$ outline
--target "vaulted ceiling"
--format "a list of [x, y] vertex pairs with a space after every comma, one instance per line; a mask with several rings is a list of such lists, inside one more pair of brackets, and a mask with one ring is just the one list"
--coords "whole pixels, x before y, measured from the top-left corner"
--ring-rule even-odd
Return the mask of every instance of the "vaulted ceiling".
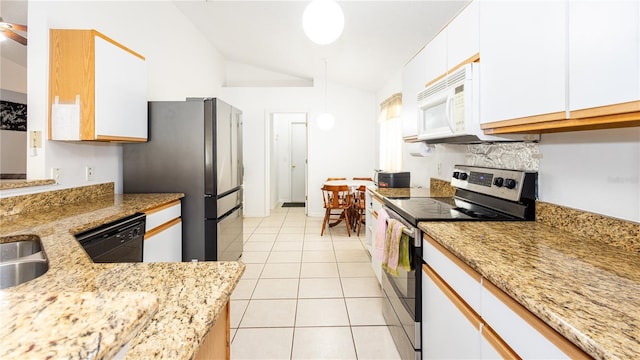
[[309, 1], [173, 1], [176, 5], [227, 59], [303, 79], [324, 78], [324, 57], [328, 63], [328, 78], [332, 81], [367, 90], [376, 91], [451, 20], [469, 1], [464, 0], [442, 1], [421, 0], [405, 1], [338, 1], [344, 12], [345, 24], [342, 36], [334, 44], [324, 45], [314, 44], [306, 37], [302, 28], [302, 14]]
[[[429, 0], [399, 1], [338, 1], [344, 12], [345, 24], [342, 36], [334, 43], [327, 45], [318, 45], [311, 42], [305, 35], [302, 28], [302, 14], [309, 1], [249, 1], [239, 0], [221, 1], [215, 0], [201, 1], [173, 0], [174, 4], [194, 25], [228, 60], [258, 68], [292, 79], [307, 81], [317, 78], [324, 79], [324, 58], [328, 63], [328, 76], [330, 81], [370, 91], [376, 91], [451, 20], [470, 1], [464, 0], [435, 1]], [[8, 21], [27, 24], [27, 0], [1, 0], [0, 15]], [[4, 41], [1, 46], [2, 57], [26, 66], [27, 48], [12, 41]], [[148, 1], [152, 17], [153, 1]]]

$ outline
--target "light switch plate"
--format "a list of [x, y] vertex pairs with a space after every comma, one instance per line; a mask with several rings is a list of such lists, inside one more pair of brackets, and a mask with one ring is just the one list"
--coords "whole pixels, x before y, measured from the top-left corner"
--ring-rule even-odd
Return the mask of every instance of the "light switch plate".
[[42, 132], [40, 131], [30, 131], [30, 141], [29, 143], [31, 148], [35, 149], [36, 148], [41, 148], [42, 146]]

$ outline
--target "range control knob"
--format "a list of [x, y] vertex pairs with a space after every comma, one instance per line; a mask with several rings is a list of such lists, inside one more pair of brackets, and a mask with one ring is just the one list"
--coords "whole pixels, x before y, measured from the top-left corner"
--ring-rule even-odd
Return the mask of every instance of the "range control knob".
[[458, 178], [461, 180], [466, 180], [468, 178], [468, 174], [463, 172], [460, 173]]
[[454, 171], [453, 174], [453, 178], [458, 179], [459, 177], [460, 172], [458, 171]]
[[505, 179], [504, 182], [504, 186], [509, 189], [514, 189], [516, 186], [516, 181], [513, 179]]
[[502, 187], [504, 183], [504, 178], [500, 177], [498, 177], [494, 179], [493, 184], [494, 185], [497, 187]]

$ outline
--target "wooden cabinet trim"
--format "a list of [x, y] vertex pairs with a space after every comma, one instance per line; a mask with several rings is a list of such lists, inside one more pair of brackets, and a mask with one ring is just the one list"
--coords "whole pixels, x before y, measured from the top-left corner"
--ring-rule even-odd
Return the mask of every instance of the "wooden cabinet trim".
[[500, 355], [503, 359], [516, 360], [521, 360], [522, 358], [501, 338], [488, 324], [484, 323], [481, 331], [482, 335], [487, 341]]
[[627, 113], [640, 113], [640, 100], [637, 101], [634, 101], [610, 105], [604, 106], [585, 109], [575, 110], [570, 112], [570, 119], [595, 118], [610, 115], [622, 114]]
[[480, 315], [475, 312], [455, 291], [427, 264], [422, 264], [423, 271], [438, 287], [445, 295], [467, 319], [476, 329], [480, 330], [482, 322]]
[[182, 200], [178, 199], [158, 206], [144, 211], [144, 212], [147, 216], [149, 215], [163, 210], [180, 204]]
[[79, 140], [90, 140], [94, 139], [95, 126], [94, 121], [85, 121], [81, 119], [95, 119], [94, 101], [95, 97], [95, 77], [91, 74], [95, 74], [95, 45], [92, 33], [82, 30], [66, 30], [50, 29], [49, 76], [48, 139], [52, 140], [52, 105], [58, 95], [60, 103], [75, 103], [76, 95], [80, 95], [80, 129]]
[[486, 289], [531, 326], [553, 344], [566, 354], [570, 359], [591, 359], [591, 357], [582, 350], [544, 322], [492, 283], [488, 281], [483, 281], [483, 285]]
[[481, 54], [477, 53], [464, 60], [460, 63], [449, 69], [443, 74], [430, 81], [425, 84], [425, 88], [441, 80], [449, 74], [454, 72], [465, 65], [471, 63], [480, 61], [480, 55]]
[[163, 231], [181, 222], [181, 218], [180, 217], [171, 220], [150, 230], [145, 233], [144, 240], [147, 240], [158, 234]]
[[413, 143], [420, 142], [422, 141], [417, 138], [417, 135], [410, 135], [412, 136], [407, 136], [403, 137], [403, 142], [406, 143]]
[[230, 359], [230, 305], [228, 301], [213, 326], [203, 340], [194, 357], [195, 360], [226, 359]]
[[145, 60], [145, 57], [121, 44], [101, 33], [96, 30], [91, 30], [91, 33], [95, 36], [99, 37], [112, 44], [118, 47], [143, 60]]
[[497, 134], [524, 133], [549, 133], [566, 131], [589, 130], [640, 126], [640, 101], [625, 102], [627, 103], [616, 104], [593, 108], [571, 111], [567, 120], [565, 112], [560, 112], [520, 118], [480, 124], [486, 135]]
[[640, 126], [640, 112], [634, 112], [632, 113], [627, 113], [596, 117], [592, 118], [570, 119], [530, 124], [515, 125], [511, 126], [491, 128], [484, 129], [485, 134], [535, 133], [548, 133], [572, 131], [606, 129], [614, 128], [633, 127]]
[[450, 260], [455, 263], [455, 265], [459, 267], [469, 275], [476, 281], [480, 284], [482, 276], [468, 265], [460, 259], [454, 255], [447, 249], [443, 246], [437, 242], [430, 236], [425, 234], [422, 238], [425, 240], [437, 249], [442, 253]]
[[481, 124], [481, 129], [485, 130], [485, 134], [489, 130], [496, 130], [496, 128], [508, 127], [522, 125], [529, 125], [534, 123], [551, 122], [549, 121], [566, 120], [566, 114], [563, 110], [562, 112], [558, 112], [526, 117], [498, 121]]
[[118, 136], [96, 135], [94, 139], [99, 141], [114, 142], [145, 142], [149, 141], [145, 138], [131, 137]]

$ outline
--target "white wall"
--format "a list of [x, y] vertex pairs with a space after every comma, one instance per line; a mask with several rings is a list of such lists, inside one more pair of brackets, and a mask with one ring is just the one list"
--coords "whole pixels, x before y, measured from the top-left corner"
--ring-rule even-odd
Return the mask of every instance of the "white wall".
[[8, 90], [19, 93], [26, 94], [27, 92], [27, 68], [3, 57], [0, 60], [0, 88], [4, 90]]
[[[77, 1], [68, 2], [42, 1], [30, 1], [28, 7], [29, 40], [28, 71], [28, 104], [29, 130], [41, 130], [45, 139], [47, 135], [49, 28], [95, 29], [146, 57], [149, 79], [149, 100], [180, 100], [186, 97], [209, 96], [219, 96], [222, 82], [222, 59], [219, 53], [193, 26], [171, 2]], [[62, 168], [61, 188], [90, 184], [84, 180], [84, 165], [94, 166], [95, 180], [90, 183], [115, 182], [117, 193], [122, 191], [122, 150], [119, 144], [72, 143], [45, 141], [37, 156], [28, 158], [27, 173], [29, 178], [50, 178], [50, 168], [57, 167]]]
[[[27, 131], [0, 130], [0, 173], [5, 174], [26, 174], [27, 138]], [[27, 98], [26, 93], [21, 93], [13, 89], [26, 89], [26, 69], [19, 66], [9, 60], [3, 58], [0, 65], [4, 77], [5, 71], [9, 71], [13, 70], [17, 71], [6, 78], [2, 77], [0, 93], [0, 99], [16, 103], [27, 104]]]
[[628, 220], [640, 222], [640, 127], [631, 128], [548, 134], [543, 134], [540, 144], [540, 151], [543, 156], [540, 160], [539, 179], [539, 194], [541, 200], [548, 202]]
[[243, 111], [244, 129], [245, 201], [245, 215], [249, 217], [267, 216], [270, 206], [267, 192], [271, 187], [267, 164], [270, 154], [269, 141], [269, 121], [272, 113], [300, 112], [309, 114], [308, 147], [308, 211], [310, 216], [319, 216], [323, 214], [320, 188], [327, 177], [340, 176], [348, 177], [361, 176], [372, 176], [375, 165], [376, 137], [376, 116], [375, 94], [359, 90], [329, 83], [328, 102], [328, 109], [335, 117], [336, 123], [333, 129], [325, 131], [318, 128], [316, 118], [324, 109], [324, 87], [276, 88], [223, 88], [223, 99]]

